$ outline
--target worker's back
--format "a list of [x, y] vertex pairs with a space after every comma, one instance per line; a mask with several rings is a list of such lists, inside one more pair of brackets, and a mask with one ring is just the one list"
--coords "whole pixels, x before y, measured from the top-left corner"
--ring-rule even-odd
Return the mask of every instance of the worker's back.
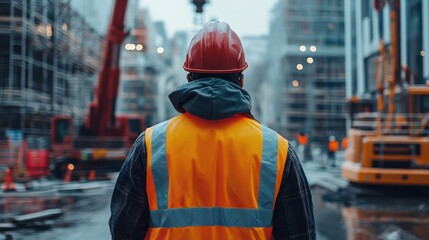
[[232, 117], [216, 121], [207, 120], [185, 113], [146, 131], [146, 145], [148, 153], [148, 181], [147, 189], [152, 222], [154, 227], [149, 230], [147, 239], [164, 239], [177, 238], [181, 235], [185, 239], [231, 239], [230, 236], [236, 236], [242, 239], [269, 239], [271, 235], [272, 212], [280, 184], [287, 154], [287, 141], [272, 130], [251, 119], [238, 114]]
[[206, 24], [192, 39], [183, 67], [187, 74], [188, 83], [181, 85], [168, 95], [171, 102], [180, 115], [146, 130], [143, 138], [137, 141], [122, 168], [112, 198], [112, 215], [109, 221], [110, 228], [114, 239], [152, 239], [202, 239], [206, 240], [231, 239], [262, 240], [275, 238], [287, 240], [298, 236], [308, 239], [315, 239], [313, 208], [309, 187], [295, 152], [286, 140], [254, 119], [251, 113], [252, 104], [250, 95], [244, 88], [244, 76], [242, 72], [248, 67], [240, 39], [234, 31], [225, 23], [214, 21]]

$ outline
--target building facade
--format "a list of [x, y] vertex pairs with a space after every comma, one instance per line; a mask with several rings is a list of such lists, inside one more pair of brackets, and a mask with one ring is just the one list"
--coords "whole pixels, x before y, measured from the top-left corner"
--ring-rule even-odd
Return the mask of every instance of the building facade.
[[[346, 25], [346, 63], [347, 97], [358, 96], [364, 96], [375, 100], [376, 90], [376, 63], [379, 52], [380, 40], [383, 39], [388, 52], [391, 41], [391, 37], [389, 9], [389, 5], [386, 5], [380, 13], [374, 8], [372, 2], [361, 0], [357, 1], [351, 0], [346, 0], [345, 5], [346, 17], [345, 21]], [[400, 0], [400, 60], [402, 65], [406, 65], [414, 76], [413, 84], [424, 84], [429, 78], [429, 1], [423, 0]]]
[[33, 137], [48, 140], [50, 133], [51, 115], [72, 115], [77, 123], [82, 121], [86, 113], [87, 105], [90, 100], [99, 67], [103, 37], [88, 24], [72, 7], [69, 1], [56, 1], [50, 0], [36, 1], [14, 0], [0, 0], [0, 138], [4, 138], [7, 130], [21, 131], [25, 137]]
[[268, 80], [267, 74], [268, 70], [267, 45], [267, 36], [261, 35], [263, 36], [245, 36], [241, 38], [242, 44], [244, 49], [246, 60], [249, 66], [244, 72], [244, 87], [250, 94], [252, 98], [252, 113], [256, 119], [263, 121], [263, 116], [261, 106], [262, 106], [261, 101], [262, 102], [264, 98], [264, 94], [261, 90], [262, 84]]
[[119, 115], [136, 115], [143, 116], [147, 125], [152, 125], [156, 119], [155, 115], [156, 109], [156, 103], [155, 99], [156, 93], [155, 69], [150, 57], [150, 32], [151, 22], [147, 11], [138, 9], [138, 1], [131, 1], [129, 6], [126, 19], [127, 25], [131, 30], [129, 35], [124, 41], [122, 50], [120, 63], [121, 69], [119, 97], [117, 103], [116, 113]]
[[127, 17], [131, 30], [131, 34], [124, 40], [121, 62], [121, 78], [120, 89], [117, 113], [121, 115], [126, 114], [131, 114], [143, 116], [146, 121], [146, 126], [151, 126], [170, 117], [166, 113], [167, 109], [164, 103], [168, 99], [165, 91], [166, 85], [170, 76], [171, 66], [171, 52], [170, 42], [167, 35], [164, 22], [152, 22], [148, 9], [138, 9], [137, 1], [135, 1], [136, 8], [128, 12]]
[[305, 0], [281, 0], [276, 3], [270, 25], [270, 31], [268, 48], [269, 64], [268, 75], [270, 81], [262, 86], [268, 99], [262, 108], [266, 111], [264, 122], [277, 130], [290, 139], [294, 139], [297, 133], [303, 132], [309, 136], [309, 142], [324, 148], [330, 134], [340, 138], [345, 135], [345, 128], [346, 116], [344, 108], [345, 100], [345, 72], [344, 0], [323, 0], [319, 1]]

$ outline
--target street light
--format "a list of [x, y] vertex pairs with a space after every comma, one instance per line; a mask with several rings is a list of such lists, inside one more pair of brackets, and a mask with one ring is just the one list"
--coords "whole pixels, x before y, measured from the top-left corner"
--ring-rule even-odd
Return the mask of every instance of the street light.
[[299, 69], [299, 71], [303, 70], [303, 65], [301, 64], [297, 64], [297, 66], [296, 67], [298, 71]]
[[73, 168], [75, 168], [73, 164], [71, 164], [71, 163], [67, 165], [67, 169], [71, 171], [75, 169]]
[[423, 49], [421, 52], [420, 50], [420, 54], [423, 58], [425, 55], [425, 51]]
[[165, 52], [163, 51], [165, 51], [163, 47], [158, 47], [157, 49], [157, 53], [161, 54]]
[[46, 35], [49, 37], [53, 36], [52, 35], [52, 25], [50, 24], [49, 23], [46, 27]]
[[143, 50], [143, 45], [141, 44], [137, 44], [136, 46], [136, 50], [139, 51]]
[[308, 57], [307, 60], [308, 63], [311, 64], [315, 61], [314, 60], [312, 57]]
[[310, 51], [312, 52], [316, 52], [317, 50], [316, 45], [315, 47], [314, 45], [310, 47]]
[[294, 87], [298, 87], [299, 85], [299, 81], [297, 80], [293, 80], [292, 84]]
[[300, 49], [301, 52], [305, 52], [306, 51], [306, 47], [303, 45], [301, 45], [299, 49]]

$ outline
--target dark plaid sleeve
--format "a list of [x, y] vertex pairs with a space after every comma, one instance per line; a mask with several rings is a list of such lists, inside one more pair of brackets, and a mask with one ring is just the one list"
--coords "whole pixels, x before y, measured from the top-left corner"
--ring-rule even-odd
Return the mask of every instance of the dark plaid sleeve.
[[292, 240], [316, 239], [315, 226], [312, 198], [309, 186], [304, 172], [301, 165], [298, 157], [293, 148], [289, 144], [288, 154], [281, 185], [275, 206], [273, 218], [273, 235], [276, 240], [285, 240], [294, 239]]
[[148, 229], [149, 217], [149, 210], [146, 189], [146, 151], [144, 141], [144, 134], [141, 134], [132, 147], [129, 154], [126, 159], [119, 174], [113, 193], [111, 201], [111, 215], [109, 223], [111, 234], [113, 240], [144, 239], [146, 233]]

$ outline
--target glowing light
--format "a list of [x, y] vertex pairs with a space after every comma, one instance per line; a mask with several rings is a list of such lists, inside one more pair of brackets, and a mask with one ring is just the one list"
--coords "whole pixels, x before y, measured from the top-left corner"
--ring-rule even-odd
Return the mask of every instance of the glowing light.
[[297, 80], [293, 80], [292, 84], [294, 87], [298, 87], [299, 85], [299, 81]]
[[317, 50], [316, 46], [311, 46], [310, 49], [311, 52], [316, 52]]
[[37, 31], [41, 33], [43, 33], [44, 30], [42, 25], [38, 25], [37, 27]]
[[300, 49], [301, 52], [305, 52], [306, 51], [306, 47], [303, 45], [301, 45], [299, 49]]
[[303, 65], [301, 64], [297, 64], [296, 68], [300, 71], [303, 70]]
[[423, 58], [425, 55], [425, 51], [422, 50], [420, 53], [420, 54]]
[[161, 54], [165, 52], [163, 51], [165, 51], [163, 47], [158, 47], [157, 49], [157, 53]]
[[73, 169], [74, 171], [74, 165], [72, 164], [68, 164], [67, 166], [68, 170], [72, 171]]
[[62, 29], [63, 31], [67, 31], [68, 30], [68, 26], [67, 23], [63, 23], [62, 25]]
[[139, 51], [143, 50], [143, 45], [141, 44], [137, 44], [136, 46], [136, 50]]
[[52, 28], [51, 24], [48, 24], [46, 27], [46, 35], [49, 37], [53, 36], [52, 35]]
[[129, 48], [129, 44], [127, 44], [124, 46], [126, 50], [131, 50]]
[[312, 64], [314, 61], [315, 60], [311, 57], [308, 57], [307, 59], [307, 63]]
[[129, 50], [135, 50], [136, 49], [136, 45], [134, 44], [129, 44]]

